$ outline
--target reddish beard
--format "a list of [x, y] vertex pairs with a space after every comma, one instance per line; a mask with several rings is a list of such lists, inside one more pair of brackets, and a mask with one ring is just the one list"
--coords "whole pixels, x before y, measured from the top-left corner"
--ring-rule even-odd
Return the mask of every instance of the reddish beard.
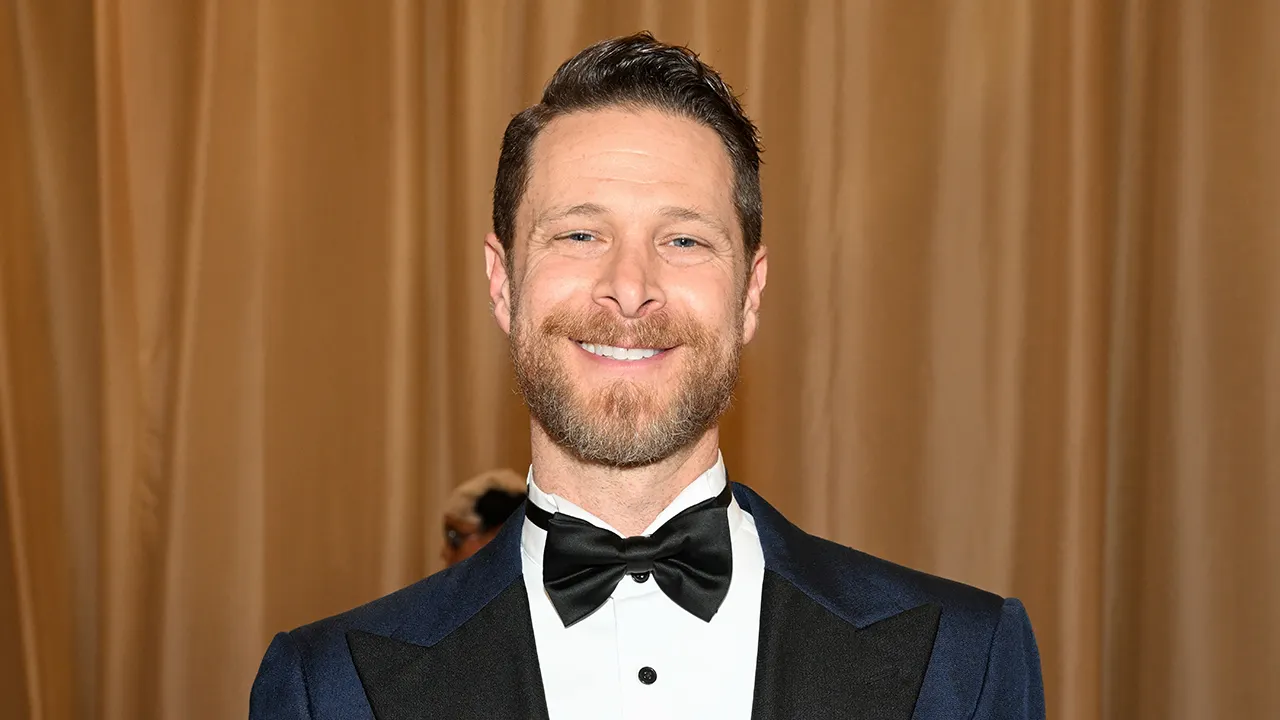
[[[742, 336], [720, 336], [691, 318], [675, 315], [663, 309], [634, 320], [624, 320], [600, 306], [578, 312], [564, 306], [554, 309], [536, 329], [526, 327], [517, 313], [512, 317], [511, 350], [518, 385], [531, 414], [552, 440], [581, 460], [619, 468], [644, 466], [663, 460], [694, 443], [715, 424], [730, 404], [738, 373]], [[670, 351], [680, 356], [680, 376], [674, 389], [620, 378], [599, 389], [587, 389], [574, 379], [562, 361], [568, 341]], [[737, 313], [734, 328], [742, 327]]]

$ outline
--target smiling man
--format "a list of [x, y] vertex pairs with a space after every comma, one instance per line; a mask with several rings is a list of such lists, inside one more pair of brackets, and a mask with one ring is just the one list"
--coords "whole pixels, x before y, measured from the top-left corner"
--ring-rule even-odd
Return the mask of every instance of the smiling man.
[[509, 337], [517, 379], [531, 415], [532, 460], [525, 509], [469, 560], [371, 604], [275, 637], [250, 696], [252, 718], [555, 718], [770, 718], [1031, 719], [1045, 716], [1039, 661], [1028, 617], [1019, 602], [913, 571], [807, 535], [746, 487], [728, 482], [716, 428], [736, 381], [741, 348], [756, 334], [769, 261], [763, 244], [757, 132], [722, 79], [693, 54], [642, 34], [593, 45], [561, 66], [538, 103], [513, 118], [503, 139], [485, 254], [495, 321]]

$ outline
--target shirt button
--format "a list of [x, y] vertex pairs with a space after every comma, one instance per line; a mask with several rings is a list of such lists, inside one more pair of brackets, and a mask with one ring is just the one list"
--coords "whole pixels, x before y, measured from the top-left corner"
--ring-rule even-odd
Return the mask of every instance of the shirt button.
[[645, 666], [640, 669], [638, 675], [640, 682], [646, 685], [651, 685], [655, 683], [657, 679], [657, 672], [651, 667]]
[[650, 572], [640, 572], [638, 573], [633, 573], [631, 576], [633, 580], [637, 583], [643, 583], [647, 581], [650, 576]]

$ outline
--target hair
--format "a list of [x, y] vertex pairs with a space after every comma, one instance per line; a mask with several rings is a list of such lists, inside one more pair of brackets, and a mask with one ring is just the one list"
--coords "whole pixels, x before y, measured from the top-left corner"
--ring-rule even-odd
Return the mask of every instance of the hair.
[[[445, 519], [475, 524], [484, 529], [494, 527], [494, 519], [503, 512], [504, 507], [515, 508], [525, 497], [527, 477], [509, 468], [498, 468], [485, 471], [469, 479], [454, 489], [446, 503], [444, 514]], [[502, 524], [500, 518], [496, 524]]]
[[522, 493], [514, 493], [499, 489], [490, 489], [476, 500], [474, 508], [475, 512], [480, 519], [481, 530], [488, 530], [501, 526], [526, 499], [526, 495]]
[[758, 131], [747, 117], [732, 90], [716, 72], [689, 49], [659, 42], [647, 31], [594, 44], [561, 65], [546, 86], [540, 102], [516, 115], [509, 123], [504, 134], [493, 193], [493, 229], [505, 252], [509, 268], [512, 264], [516, 217], [527, 187], [533, 143], [548, 123], [559, 116], [616, 107], [659, 110], [700, 123], [716, 132], [730, 158], [734, 174], [734, 204], [743, 236], [748, 266], [761, 242], [763, 208], [759, 181], [760, 149]]

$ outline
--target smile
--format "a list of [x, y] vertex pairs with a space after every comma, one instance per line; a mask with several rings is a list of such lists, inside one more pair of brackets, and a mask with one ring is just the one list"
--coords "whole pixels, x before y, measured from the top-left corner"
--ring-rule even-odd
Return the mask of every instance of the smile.
[[598, 356], [617, 360], [632, 361], [644, 360], [655, 356], [662, 352], [662, 349], [642, 348], [624, 348], [605, 345], [579, 342], [578, 345], [588, 352]]

